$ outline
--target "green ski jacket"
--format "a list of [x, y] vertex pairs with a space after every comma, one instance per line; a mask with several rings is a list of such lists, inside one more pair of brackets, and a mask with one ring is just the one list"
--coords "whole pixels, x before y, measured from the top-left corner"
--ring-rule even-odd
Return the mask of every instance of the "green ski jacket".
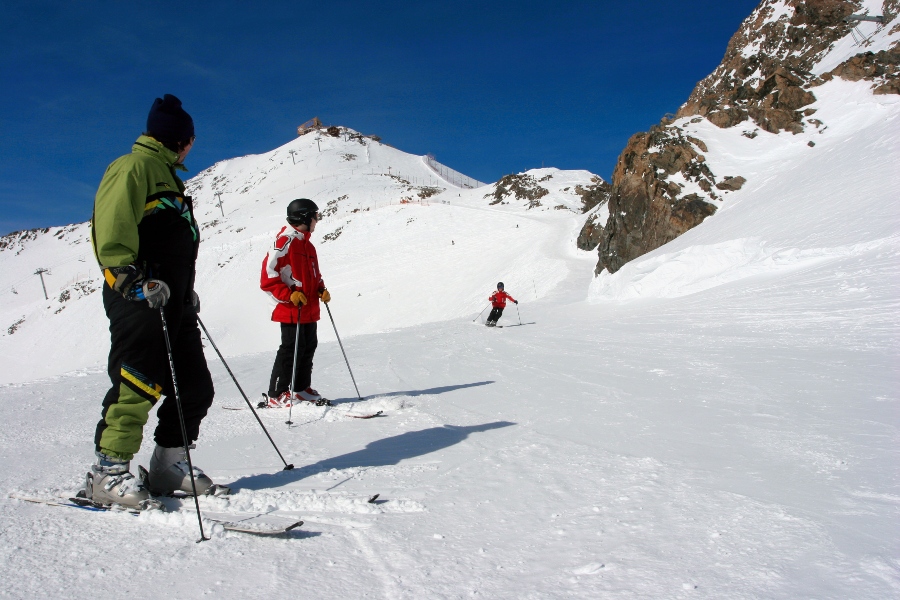
[[193, 216], [179, 206], [166, 206], [169, 198], [183, 199], [184, 184], [175, 173], [176, 169], [186, 171], [183, 165], [177, 164], [178, 155], [151, 137], [141, 135], [133, 145], [131, 154], [122, 156], [109, 165], [104, 175], [95, 198], [94, 211], [91, 223], [93, 248], [101, 268], [122, 267], [136, 262], [140, 251], [139, 226], [144, 217], [162, 209], [169, 208], [180, 211], [196, 234], [196, 225], [193, 221]]

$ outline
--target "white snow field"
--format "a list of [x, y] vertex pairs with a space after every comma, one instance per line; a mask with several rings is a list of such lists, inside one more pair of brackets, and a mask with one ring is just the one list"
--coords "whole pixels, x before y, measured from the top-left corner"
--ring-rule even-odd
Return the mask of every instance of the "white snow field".
[[[270, 153], [221, 163], [191, 182], [204, 228], [198, 279], [203, 319], [251, 402], [266, 385], [278, 337], [266, 299], [257, 287], [259, 265], [290, 198], [310, 196], [323, 208], [345, 194], [314, 235], [336, 323], [363, 399], [359, 401], [326, 312], [312, 385], [336, 401], [335, 407], [296, 407], [289, 428], [286, 409], [258, 413], [285, 458], [297, 467], [287, 472], [211, 348], [207, 355], [218, 392], [192, 457], [217, 481], [234, 486], [234, 496], [200, 500], [204, 512], [266, 513], [269, 521], [305, 520], [303, 527], [276, 538], [232, 533], [206, 520], [210, 540], [201, 544], [194, 512], [102, 513], [29, 504], [8, 495], [54, 497], [76, 491], [93, 457], [92, 435], [105, 389], [106, 329], [84, 225], [54, 230], [0, 253], [3, 275], [0, 416], [0, 598], [116, 597], [385, 599], [704, 598], [900, 599], [900, 203], [900, 103], [896, 96], [873, 96], [865, 83], [832, 82], [815, 89], [820, 126], [798, 135], [761, 133], [753, 140], [704, 122], [679, 124], [707, 142], [712, 172], [746, 176], [744, 189], [727, 194], [717, 214], [673, 242], [628, 264], [615, 275], [592, 276], [597, 254], [576, 251], [574, 241], [583, 220], [574, 186], [590, 184], [591, 173], [542, 169], [530, 173], [551, 191], [531, 210], [522, 199], [492, 206], [484, 195], [493, 189], [461, 190], [439, 181], [417, 157], [374, 143], [305, 135]], [[521, 304], [507, 307], [499, 329], [484, 328], [476, 317], [499, 279]], [[399, 203], [418, 194], [391, 177], [399, 173], [418, 186], [436, 183], [447, 191], [420, 204]], [[52, 268], [45, 302], [35, 269]], [[153, 440], [147, 439], [133, 464], [148, 464]], [[379, 410], [384, 416], [367, 420], [349, 418]], [[224, 218], [212, 192], [222, 191]]]

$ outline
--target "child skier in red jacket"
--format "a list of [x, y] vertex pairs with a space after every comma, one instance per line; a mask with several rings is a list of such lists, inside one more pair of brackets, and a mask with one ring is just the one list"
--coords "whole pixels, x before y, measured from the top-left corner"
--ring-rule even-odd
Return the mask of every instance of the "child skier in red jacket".
[[493, 308], [486, 322], [486, 326], [492, 327], [496, 325], [506, 305], [507, 298], [518, 305], [518, 301], [504, 291], [504, 285], [501, 281], [497, 285], [497, 291], [493, 292], [489, 298]]
[[264, 401], [269, 407], [289, 407], [303, 400], [319, 405], [329, 403], [318, 392], [310, 387], [314, 353], [317, 347], [317, 322], [320, 318], [319, 298], [326, 303], [331, 300], [320, 273], [316, 250], [309, 238], [321, 216], [316, 204], [308, 199], [292, 200], [287, 209], [287, 225], [279, 231], [273, 247], [267, 254], [262, 264], [260, 288], [277, 301], [271, 319], [281, 324], [281, 342], [273, 365], [268, 392]]

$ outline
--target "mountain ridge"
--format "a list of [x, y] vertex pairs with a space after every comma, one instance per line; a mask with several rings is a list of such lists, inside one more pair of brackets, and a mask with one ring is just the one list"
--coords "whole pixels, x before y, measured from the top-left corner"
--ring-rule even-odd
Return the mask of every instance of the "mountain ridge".
[[[737, 191], [747, 181], [741, 173], [724, 171], [707, 161], [705, 143], [699, 136], [685, 134], [684, 118], [691, 118], [690, 124], [706, 120], [723, 129], [742, 127], [741, 134], [754, 139], [760, 132], [800, 134], [811, 127], [819, 131], [826, 127], [807, 106], [816, 101], [815, 88], [837, 76], [853, 81], [870, 80], [876, 94], [900, 93], [900, 31], [895, 19], [900, 3], [896, 0], [881, 3], [873, 0], [763, 0], [732, 37], [720, 65], [698, 84], [679, 110], [645, 132], [633, 135], [618, 159], [611, 183], [609, 216], [605, 224], [593, 217], [586, 222], [591, 238], [597, 240], [598, 261], [594, 273], [606, 270], [613, 273], [630, 261], [673, 240], [717, 212], [728, 193]], [[858, 11], [886, 14], [884, 23], [849, 24], [845, 19]], [[855, 48], [854, 33], [862, 27], [866, 29], [865, 48]]]

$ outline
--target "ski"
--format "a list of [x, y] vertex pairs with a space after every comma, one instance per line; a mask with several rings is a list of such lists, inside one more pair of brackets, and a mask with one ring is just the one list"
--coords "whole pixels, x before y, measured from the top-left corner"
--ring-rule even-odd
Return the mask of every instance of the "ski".
[[[378, 410], [377, 412], [357, 415], [344, 412], [344, 416], [359, 419], [371, 419], [376, 417], [385, 416], [383, 410]], [[336, 405], [330, 400], [323, 398], [321, 401], [313, 403], [314, 402], [304, 401], [295, 405], [296, 406], [301, 406], [302, 404], [306, 404], [318, 406], [335, 407]], [[263, 400], [258, 403], [256, 407], [258, 409], [271, 408], [287, 408], [285, 407], [272, 407], [268, 405], [267, 400]], [[244, 409], [244, 407], [236, 406], [223, 406], [222, 408], [226, 410], [239, 411]], [[263, 398], [268, 398], [264, 393]]]
[[362, 415], [356, 415], [347, 413], [346, 416], [359, 419], [369, 419], [381, 416], [383, 415], [383, 410], [380, 410], [374, 413]]
[[[247, 519], [263, 515], [251, 515], [244, 517], [244, 521], [237, 520], [224, 516], [212, 517], [204, 512], [203, 519], [220, 524], [227, 531], [267, 536], [284, 534], [303, 525], [303, 520], [293, 521], [284, 525], [278, 525], [270, 522], [260, 523], [248, 522]], [[9, 498], [36, 504], [85, 510], [93, 512], [121, 512], [136, 516], [140, 514], [141, 510], [126, 507], [102, 505], [85, 498], [76, 497], [70, 497], [64, 500], [57, 500], [24, 496], [10, 493]], [[150, 509], [164, 511], [164, 509]], [[377, 498], [377, 494], [372, 498]]]

